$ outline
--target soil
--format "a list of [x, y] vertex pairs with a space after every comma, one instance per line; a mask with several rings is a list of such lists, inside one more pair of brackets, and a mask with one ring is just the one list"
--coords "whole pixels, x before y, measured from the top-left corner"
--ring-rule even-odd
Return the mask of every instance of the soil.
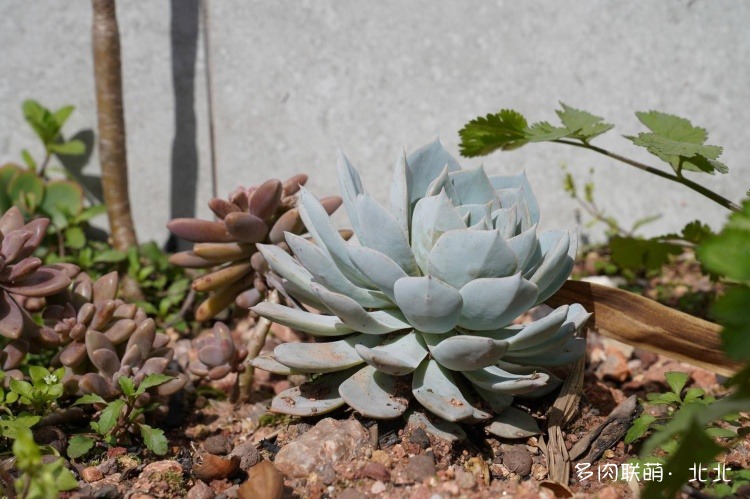
[[[231, 404], [223, 395], [231, 392], [232, 378], [215, 383], [211, 389], [200, 388], [175, 405], [166, 424], [170, 448], [166, 457], [155, 456], [141, 447], [108, 449], [97, 461], [70, 464], [81, 479], [81, 488], [62, 497], [168, 497], [217, 498], [252, 497], [240, 488], [259, 461], [275, 461], [281, 450], [313, 430], [322, 429], [321, 421], [331, 417], [337, 422], [352, 420], [355, 430], [361, 426], [364, 441], [355, 449], [327, 449], [335, 459], [302, 478], [284, 477], [280, 496], [306, 498], [414, 498], [461, 497], [466, 499], [508, 496], [521, 498], [552, 497], [632, 497], [633, 492], [628, 484], [597, 476], [637, 456], [638, 448], [617, 440], [588, 470], [594, 474], [586, 480], [574, 465], [568, 489], [549, 482], [543, 443], [539, 437], [503, 441], [484, 432], [481, 426], [465, 426], [469, 438], [453, 444], [425, 433], [421, 428], [406, 426], [403, 420], [373, 421], [345, 409], [316, 418], [295, 418], [268, 413], [272, 395], [302, 380], [284, 378], [257, 371], [253, 403]], [[670, 371], [690, 372], [688, 387], [699, 387], [714, 395], [724, 395], [723, 378], [694, 366], [625, 345], [589, 332], [587, 364], [578, 416], [564, 432], [565, 445], [569, 450], [607, 418], [618, 405], [634, 394], [641, 400], [649, 393], [668, 391], [663, 373]], [[638, 279], [644, 294], [663, 296], [669, 288], [677, 293], [662, 300], [677, 305], [686, 294], [715, 293], [716, 287], [693, 269], [689, 257], [677, 260], [658, 277]], [[734, 469], [750, 467], [750, 443], [745, 441], [726, 454], [726, 464]], [[265, 348], [269, 349], [282, 341], [304, 341], [304, 336], [284, 328], [274, 327]], [[546, 412], [554, 401], [554, 394], [525, 406], [544, 429]], [[587, 273], [596, 271], [589, 256], [578, 270]], [[249, 331], [251, 320], [239, 326], [238, 334]], [[272, 487], [264, 495], [278, 498]], [[689, 303], [704, 303], [700, 297]]]

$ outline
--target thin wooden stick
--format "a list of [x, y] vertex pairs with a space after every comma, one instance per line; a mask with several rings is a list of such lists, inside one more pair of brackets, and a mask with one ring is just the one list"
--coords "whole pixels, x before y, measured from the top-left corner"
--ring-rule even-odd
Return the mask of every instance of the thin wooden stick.
[[[254, 367], [248, 363], [258, 356], [265, 343], [267, 335], [271, 327], [272, 322], [264, 317], [260, 317], [254, 327], [247, 345], [248, 354], [245, 363], [245, 371], [238, 375], [237, 389], [237, 401], [241, 402], [245, 402], [249, 401], [251, 391], [254, 377]], [[274, 289], [268, 292], [266, 300], [271, 303], [279, 303], [279, 293]]]
[[567, 281], [560, 290], [546, 302], [551, 306], [556, 307], [566, 304], [579, 303], [589, 312], [593, 312], [591, 326], [599, 333], [625, 343], [653, 351], [697, 366], [725, 376], [731, 376], [741, 369], [742, 364], [727, 357], [723, 351], [720, 333], [722, 328], [718, 325], [676, 310], [644, 297], [623, 290], [580, 281]]

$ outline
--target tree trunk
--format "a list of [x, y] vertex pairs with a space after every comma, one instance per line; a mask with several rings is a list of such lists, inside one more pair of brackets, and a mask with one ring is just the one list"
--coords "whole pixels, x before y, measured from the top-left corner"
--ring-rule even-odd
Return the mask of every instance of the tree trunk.
[[125, 250], [138, 244], [130, 208], [128, 185], [126, 149], [126, 138], [123, 109], [120, 42], [114, 0], [92, 0], [93, 12], [92, 35], [94, 73], [97, 101], [99, 155], [101, 163], [103, 192], [111, 230], [113, 247], [119, 250]]

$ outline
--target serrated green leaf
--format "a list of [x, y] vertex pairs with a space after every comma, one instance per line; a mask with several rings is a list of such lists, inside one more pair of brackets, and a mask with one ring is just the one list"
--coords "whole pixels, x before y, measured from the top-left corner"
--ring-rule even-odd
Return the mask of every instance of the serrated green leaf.
[[570, 134], [569, 129], [556, 127], [547, 122], [540, 122], [534, 124], [527, 129], [527, 135], [529, 142], [540, 142], [557, 140], [567, 136]]
[[527, 130], [528, 124], [523, 115], [513, 110], [506, 109], [494, 114], [489, 114], [485, 117], [479, 117], [469, 122], [459, 133], [461, 138], [460, 151], [463, 156], [470, 157], [486, 155], [496, 150], [511, 150], [522, 146], [527, 143]]
[[102, 435], [106, 434], [115, 427], [125, 405], [125, 401], [120, 399], [110, 402], [101, 412], [98, 421], [98, 432]]
[[706, 269], [717, 274], [725, 276], [737, 281], [750, 282], [750, 257], [747, 250], [750, 244], [750, 201], [744, 201], [741, 212], [736, 212], [732, 214], [723, 230], [716, 236], [705, 241], [696, 251], [697, 256]]
[[162, 384], [174, 378], [168, 375], [162, 374], [158, 374], [154, 373], [148, 375], [143, 379], [139, 385], [136, 393], [140, 395], [148, 389]]
[[706, 394], [704, 390], [700, 388], [694, 387], [688, 389], [683, 400], [685, 404], [691, 403], [697, 401]]
[[696, 144], [703, 144], [707, 139], [707, 133], [705, 129], [693, 126], [689, 120], [673, 115], [652, 110], [648, 112], [636, 112], [635, 114], [642, 123], [654, 133], [673, 140]]
[[126, 376], [122, 376], [117, 380], [120, 386], [123, 393], [127, 396], [133, 396], [136, 391], [135, 384], [133, 379]]
[[69, 441], [67, 449], [67, 454], [71, 459], [76, 459], [86, 454], [94, 446], [95, 442], [93, 438], [83, 435], [74, 435]]
[[665, 377], [667, 382], [674, 393], [679, 396], [686, 383], [689, 378], [689, 374], [684, 372], [674, 371], [670, 371], [665, 373]]
[[168, 449], [167, 440], [164, 434], [163, 430], [154, 428], [144, 424], [140, 424], [140, 433], [146, 447], [155, 454], [161, 456], [166, 454]]
[[632, 425], [626, 434], [624, 440], [627, 445], [642, 437], [648, 430], [651, 424], [656, 421], [656, 417], [649, 414], [644, 414], [634, 420]]
[[82, 155], [86, 153], [86, 147], [85, 143], [80, 140], [70, 140], [72, 141], [54, 143], [49, 145], [48, 149], [52, 152], [59, 155], [64, 155], [68, 156], [73, 155]]
[[696, 144], [674, 140], [652, 133], [640, 133], [633, 141], [634, 144], [647, 148], [653, 155], [678, 156], [688, 158], [695, 156], [702, 156], [708, 159], [715, 159], [722, 154], [722, 148], [718, 146], [704, 145]]
[[588, 142], [595, 137], [604, 133], [613, 128], [614, 125], [603, 122], [603, 118], [594, 115], [585, 111], [572, 108], [563, 103], [560, 103], [563, 109], [555, 111], [568, 131], [568, 137], [586, 142]]
[[704, 145], [707, 135], [705, 129], [693, 126], [688, 120], [672, 115], [655, 111], [645, 113], [636, 113], [640, 121], [650, 129], [652, 133], [642, 133], [635, 137], [627, 137], [637, 145], [647, 148], [650, 152], [671, 165], [678, 174], [682, 170], [728, 173], [728, 168], [717, 159], [723, 150], [717, 146]]
[[670, 255], [679, 255], [684, 250], [681, 246], [653, 239], [643, 239], [639, 238], [615, 236], [610, 240], [610, 247], [612, 255], [612, 261], [621, 268], [635, 271], [646, 270], [656, 270], [660, 269], [662, 265], [668, 263]]
[[96, 403], [106, 403], [106, 401], [100, 396], [96, 394], [86, 394], [77, 399], [73, 405], [95, 404]]

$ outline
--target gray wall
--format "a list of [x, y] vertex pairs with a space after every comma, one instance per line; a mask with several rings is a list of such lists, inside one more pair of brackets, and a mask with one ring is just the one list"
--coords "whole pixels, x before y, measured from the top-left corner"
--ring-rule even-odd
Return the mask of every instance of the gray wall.
[[[263, 1], [213, 0], [208, 7], [216, 141], [217, 191], [224, 195], [239, 183], [251, 184], [272, 176], [285, 177], [302, 170], [312, 174], [310, 189], [321, 196], [335, 193], [335, 150], [340, 145], [361, 172], [367, 189], [383, 202], [387, 197], [390, 173], [401, 146], [414, 149], [438, 135], [449, 150], [458, 155], [458, 129], [471, 118], [506, 107], [516, 108], [533, 120], [553, 120], [557, 100], [598, 113], [619, 127], [596, 143], [661, 167], [658, 160], [620, 137], [642, 129], [631, 111], [657, 109], [685, 116], [711, 131], [709, 143], [721, 145], [731, 174], [713, 177], [693, 176], [735, 201], [750, 187], [750, 144], [745, 137], [750, 126], [750, 29], [750, 3], [728, 1], [477, 1]], [[167, 240], [164, 224], [171, 216], [210, 215], [205, 205], [212, 192], [203, 22], [197, 0], [148, 1], [131, 0], [117, 4], [122, 43], [132, 202], [141, 239]], [[22, 147], [40, 151], [21, 117], [20, 102], [32, 96], [51, 106], [73, 103], [78, 108], [66, 130], [70, 133], [96, 125], [90, 50], [90, 3], [82, 0], [63, 2], [2, 0], [0, 12], [0, 161], [17, 160]], [[698, 216], [720, 226], [726, 211], [684, 188], [582, 150], [547, 143], [484, 158], [485, 167], [493, 173], [513, 173], [525, 168], [539, 198], [545, 227], [573, 225], [576, 206], [561, 190], [562, 164], [585, 180], [591, 167], [601, 206], [625, 222], [658, 212], [664, 215], [647, 233], [676, 230]], [[84, 172], [95, 176], [98, 163], [94, 155]], [[480, 159], [462, 161], [467, 166], [479, 165]], [[598, 230], [586, 229], [595, 238], [602, 236]]]

